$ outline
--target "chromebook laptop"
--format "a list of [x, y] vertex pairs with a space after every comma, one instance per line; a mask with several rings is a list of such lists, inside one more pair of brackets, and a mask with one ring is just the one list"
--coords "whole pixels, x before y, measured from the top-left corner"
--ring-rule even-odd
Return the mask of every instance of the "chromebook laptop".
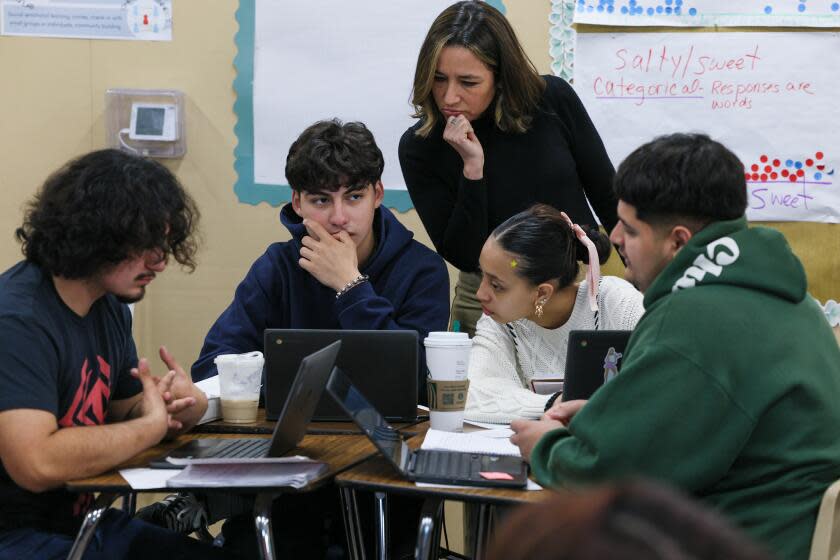
[[567, 353], [562, 400], [565, 401], [590, 398], [595, 391], [620, 372], [622, 358], [632, 331], [604, 330], [577, 330], [570, 332]]
[[[337, 340], [342, 340], [342, 345], [336, 363], [370, 399], [386, 418], [395, 421], [411, 422], [417, 420], [418, 388], [418, 334], [414, 331], [292, 329], [267, 329], [264, 334], [265, 376], [265, 403], [267, 420], [277, 418], [289, 393], [295, 371], [304, 356]], [[313, 419], [337, 421], [349, 420], [342, 410], [329, 397], [324, 396], [316, 408]]]
[[289, 392], [277, 421], [271, 438], [198, 438], [184, 445], [151, 462], [150, 467], [157, 468], [182, 468], [184, 464], [173, 464], [170, 459], [189, 459], [191, 463], [206, 460], [231, 459], [247, 459], [271, 457], [279, 457], [293, 449], [303, 438], [316, 406], [322, 395], [327, 381], [341, 347], [341, 341], [336, 341], [328, 346], [305, 357], [301, 361]]
[[527, 484], [528, 466], [520, 457], [423, 449], [415, 450], [410, 449], [400, 435], [383, 417], [337, 366], [327, 382], [327, 391], [362, 430], [397, 471], [411, 481], [476, 486], [507, 487], [521, 488]]

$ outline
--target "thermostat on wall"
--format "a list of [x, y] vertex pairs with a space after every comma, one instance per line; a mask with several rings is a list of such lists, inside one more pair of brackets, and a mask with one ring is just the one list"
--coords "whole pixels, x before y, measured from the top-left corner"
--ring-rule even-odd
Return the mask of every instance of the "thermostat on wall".
[[133, 140], [173, 141], [177, 140], [177, 106], [173, 104], [141, 103], [133, 103], [131, 111], [129, 137]]

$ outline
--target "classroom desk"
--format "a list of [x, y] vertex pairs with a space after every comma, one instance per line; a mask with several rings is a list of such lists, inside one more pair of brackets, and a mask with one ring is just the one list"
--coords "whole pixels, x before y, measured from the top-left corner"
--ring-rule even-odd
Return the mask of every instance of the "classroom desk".
[[[222, 434], [272, 434], [276, 422], [265, 418], [265, 408], [259, 408], [256, 422], [235, 424], [226, 422], [222, 419], [195, 426], [191, 433]], [[361, 430], [350, 419], [346, 421], [312, 421], [307, 428], [307, 434], [361, 434]], [[396, 422], [392, 424], [396, 429], [401, 431], [424, 422], [427, 418], [421, 418], [412, 422]], [[428, 412], [417, 410], [426, 414]]]
[[[416, 496], [424, 499], [424, 505], [418, 529], [417, 558], [435, 558], [430, 554], [436, 550], [434, 543], [439, 542], [439, 519], [444, 500], [453, 500], [478, 504], [479, 509], [478, 524], [476, 533], [475, 558], [483, 557], [489, 534], [489, 528], [493, 510], [496, 506], [538, 502], [548, 497], [552, 491], [545, 490], [533, 491], [513, 489], [478, 487], [430, 487], [420, 486], [403, 478], [379, 453], [374, 457], [336, 476], [336, 483], [340, 488], [351, 559], [365, 559], [365, 554], [357, 505], [357, 491], [370, 491], [374, 493], [376, 510], [375, 514], [377, 553], [377, 558], [386, 558], [388, 549], [387, 534], [387, 495], [393, 493]], [[422, 432], [408, 440], [408, 445], [415, 450], [420, 446], [428, 426], [426, 422], [416, 427]]]
[[[300, 490], [287, 487], [273, 487], [209, 488], [201, 492], [235, 492], [245, 494], [256, 494], [254, 513], [261, 556], [265, 559], [274, 558], [270, 514], [272, 501], [281, 494], [309, 492], [322, 486], [330, 481], [338, 474], [360, 463], [374, 454], [376, 449], [364, 435], [308, 434], [290, 454], [307, 456], [314, 460], [326, 462], [329, 470]], [[195, 438], [213, 437], [230, 438], [241, 437], [241, 434], [185, 434], [170, 442], [162, 443], [147, 450], [112, 471], [99, 476], [71, 481], [65, 487], [72, 492], [100, 492], [96, 502], [87, 514], [68, 558], [72, 560], [81, 557], [102, 515], [118, 496], [134, 493], [133, 489], [117, 470], [122, 468], [143, 467], [156, 457]], [[160, 489], [142, 490], [151, 492], [179, 490], [168, 486]], [[196, 487], [190, 487], [188, 491], [195, 491]]]

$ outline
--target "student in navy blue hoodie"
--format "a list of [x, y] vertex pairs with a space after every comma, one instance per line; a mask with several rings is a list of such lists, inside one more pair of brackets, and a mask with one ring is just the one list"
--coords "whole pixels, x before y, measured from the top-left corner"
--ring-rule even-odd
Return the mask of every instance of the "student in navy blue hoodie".
[[[449, 286], [446, 266], [440, 255], [420, 244], [382, 203], [384, 194], [381, 177], [385, 163], [370, 131], [360, 122], [321, 121], [307, 128], [291, 146], [286, 163], [286, 176], [293, 190], [292, 201], [281, 209], [280, 220], [293, 236], [290, 241], [271, 244], [237, 288], [234, 299], [208, 332], [200, 357], [191, 369], [194, 381], [217, 374], [213, 360], [218, 354], [239, 353], [262, 349], [264, 328], [280, 328], [416, 330], [420, 337], [419, 399], [426, 402], [425, 361], [421, 340], [431, 331], [446, 330], [449, 311]], [[276, 544], [281, 556], [296, 558], [322, 558], [330, 556], [342, 542], [339, 502], [332, 486], [300, 496], [287, 496], [275, 503], [273, 512]], [[392, 508], [399, 516], [393, 530], [404, 534], [392, 535], [394, 558], [401, 557], [400, 550], [410, 555], [416, 528], [418, 504], [403, 500]], [[247, 555], [256, 545], [251, 515], [239, 515], [226, 523], [222, 530], [226, 545]]]
[[198, 360], [191, 369], [194, 381], [217, 374], [213, 360], [218, 354], [239, 353], [262, 349], [264, 328], [281, 328], [417, 330], [421, 339], [419, 397], [425, 402], [425, 361], [421, 342], [428, 332], [447, 329], [449, 296], [448, 274], [441, 256], [414, 240], [412, 235], [382, 203], [384, 193], [381, 177], [385, 161], [370, 132], [361, 122], [321, 121], [307, 128], [291, 146], [286, 163], [286, 176], [293, 190], [292, 201], [281, 209], [280, 220], [293, 236], [290, 241], [271, 244], [237, 288], [233, 301], [210, 329]]

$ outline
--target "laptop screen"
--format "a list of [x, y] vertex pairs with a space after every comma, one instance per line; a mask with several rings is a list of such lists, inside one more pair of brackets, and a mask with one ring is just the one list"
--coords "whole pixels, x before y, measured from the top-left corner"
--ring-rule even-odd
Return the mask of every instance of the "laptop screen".
[[405, 474], [410, 456], [410, 450], [401, 436], [383, 417], [351, 382], [347, 376], [339, 368], [335, 367], [327, 384], [327, 391], [341, 407], [366, 434], [383, 455], [399, 470]]

